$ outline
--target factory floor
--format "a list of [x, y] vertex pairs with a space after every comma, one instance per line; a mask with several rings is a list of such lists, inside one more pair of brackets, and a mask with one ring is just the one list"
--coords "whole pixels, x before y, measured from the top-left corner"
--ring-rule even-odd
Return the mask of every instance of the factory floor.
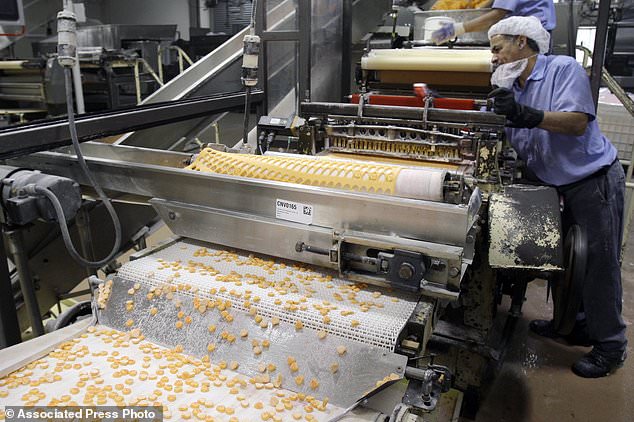
[[629, 358], [621, 369], [607, 377], [599, 379], [584, 379], [572, 374], [570, 365], [591, 348], [569, 346], [564, 343], [538, 337], [528, 330], [529, 320], [548, 317], [552, 314], [552, 302], [546, 303], [546, 283], [541, 281], [531, 283], [528, 289], [522, 317], [518, 324], [504, 363], [482, 404], [476, 418], [476, 422], [494, 422], [589, 421], [606, 421], [617, 422], [634, 420], [634, 349], [634, 329], [632, 325], [634, 318], [634, 230], [629, 235], [628, 246], [622, 263], [623, 305], [623, 316], [628, 328], [627, 335], [629, 343], [628, 350]]

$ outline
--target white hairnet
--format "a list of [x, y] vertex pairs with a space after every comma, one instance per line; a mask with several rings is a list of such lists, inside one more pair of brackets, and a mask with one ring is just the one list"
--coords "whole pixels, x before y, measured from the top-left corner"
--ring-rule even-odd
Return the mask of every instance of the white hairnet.
[[539, 19], [534, 16], [523, 17], [517, 16], [513, 16], [500, 21], [491, 27], [488, 32], [489, 41], [494, 35], [522, 35], [534, 40], [538, 44], [540, 54], [544, 54], [548, 52], [550, 48], [550, 34], [543, 27]]

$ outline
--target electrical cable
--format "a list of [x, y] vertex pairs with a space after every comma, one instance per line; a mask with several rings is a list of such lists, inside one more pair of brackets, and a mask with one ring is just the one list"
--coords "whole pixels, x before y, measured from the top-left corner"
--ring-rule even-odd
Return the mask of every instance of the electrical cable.
[[99, 268], [111, 261], [117, 253], [121, 244], [122, 233], [120, 221], [112, 204], [101, 188], [88, 168], [80, 148], [76, 128], [74, 116], [71, 68], [65, 68], [64, 71], [69, 128], [73, 147], [77, 156], [80, 167], [97, 193], [100, 199], [106, 208], [111, 217], [115, 231], [115, 243], [111, 251], [106, 258], [98, 261], [90, 261], [81, 256], [76, 250], [71, 239], [63, 209], [58, 199], [53, 192], [41, 187], [33, 186], [29, 193], [43, 195], [49, 200], [55, 209], [65, 245], [69, 253], [76, 261], [85, 266], [92, 268]]
[[257, 0], [253, 0], [252, 3], [252, 8], [250, 20], [250, 26], [253, 30], [255, 29], [255, 25], [257, 6]]
[[263, 130], [258, 137], [257, 142], [257, 146], [260, 153], [260, 155], [264, 155], [262, 148], [262, 144], [263, 144], [266, 134]]
[[243, 143], [248, 144], [249, 121], [250, 113], [250, 101], [251, 89], [249, 86], [245, 86], [245, 94], [246, 92], [245, 101], [244, 117], [243, 124]]

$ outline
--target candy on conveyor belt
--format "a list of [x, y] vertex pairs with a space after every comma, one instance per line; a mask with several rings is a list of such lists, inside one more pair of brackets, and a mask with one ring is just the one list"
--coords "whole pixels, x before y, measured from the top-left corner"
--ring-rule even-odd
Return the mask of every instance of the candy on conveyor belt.
[[446, 174], [445, 170], [422, 168], [409, 168], [400, 166], [356, 161], [337, 160], [324, 158], [303, 158], [226, 153], [207, 148], [201, 152], [187, 169], [220, 174], [340, 189], [366, 193], [373, 193], [437, 201], [443, 201], [443, 184]]

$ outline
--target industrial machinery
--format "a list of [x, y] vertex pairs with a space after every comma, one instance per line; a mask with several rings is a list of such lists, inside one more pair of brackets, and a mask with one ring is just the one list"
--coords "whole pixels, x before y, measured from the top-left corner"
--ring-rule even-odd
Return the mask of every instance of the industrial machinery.
[[[362, 58], [360, 72], [361, 92], [348, 103], [303, 101], [294, 116], [262, 118], [258, 135], [258, 155], [229, 152], [221, 145], [211, 145], [194, 154], [115, 144], [83, 143], [82, 151], [99, 184], [129, 203], [149, 204], [177, 237], [138, 253], [106, 280], [92, 279], [94, 318], [0, 352], [0, 394], [4, 403], [66, 405], [122, 404], [153, 407], [176, 420], [197, 417], [219, 420], [339, 420], [356, 417], [360, 420], [421, 421], [456, 418], [464, 395], [474, 396], [484, 384], [488, 367], [500, 361], [514, 322], [520, 313], [527, 282], [537, 275], [553, 279], [575, 260], [574, 249], [564, 252], [556, 190], [522, 183], [520, 166], [504, 140], [504, 118], [489, 111], [481, 95], [488, 83], [487, 50], [466, 48], [447, 57], [443, 48], [422, 50], [371, 50]], [[71, 149], [64, 147], [27, 156], [8, 155], [7, 165], [33, 168], [88, 185]], [[495, 331], [495, 311], [504, 294], [511, 295], [511, 309], [503, 332]], [[422, 78], [430, 86], [410, 86]]]
[[[117, 108], [138, 103], [175, 74], [163, 76], [163, 64], [166, 60], [159, 60], [159, 56], [169, 57], [168, 49], [174, 39], [176, 31], [175, 25], [101, 25], [81, 27], [78, 31], [78, 57], [82, 75], [83, 95], [86, 111], [93, 111]], [[6, 60], [0, 61], [0, 103], [4, 113], [13, 116], [9, 123], [26, 121], [41, 117], [58, 115], [65, 110], [64, 79], [56, 56], [57, 36], [33, 44], [34, 58]]]
[[[487, 204], [496, 202], [492, 194], [514, 179], [510, 170], [506, 171], [499, 148], [502, 123], [499, 116], [487, 112], [345, 104], [306, 103], [300, 109], [307, 122], [299, 131], [322, 141], [335, 158], [256, 157], [206, 150], [193, 160], [190, 154], [99, 144], [83, 144], [88, 164], [105, 189], [136, 196], [138, 201], [148, 200], [179, 239], [141, 254], [120, 269], [112, 280], [99, 284], [94, 305], [102, 341], [111, 335], [116, 344], [143, 344], [139, 335], [173, 350], [155, 349], [164, 356], [182, 351], [202, 359], [190, 365], [228, 364], [240, 375], [223, 373], [225, 377], [294, 391], [276, 391], [289, 397], [312, 397], [309, 409], [324, 409], [314, 417], [328, 420], [354, 405], [376, 386], [397, 383], [381, 394], [395, 391], [404, 413], [423, 413], [435, 409], [441, 394], [452, 386], [476, 387], [486, 363], [500, 353], [489, 343], [497, 291], [501, 288], [489, 264], [508, 269], [561, 269], [558, 210], [547, 201], [537, 204], [519, 220], [525, 229], [511, 237], [519, 203], [500, 194], [498, 211], [487, 212]], [[24, 159], [33, 167], [85, 183], [84, 175], [72, 164], [74, 157], [64, 150], [39, 153]], [[349, 149], [356, 154], [368, 154], [368, 145], [379, 145], [393, 161], [408, 155], [425, 158], [426, 167], [379, 162], [342, 159], [339, 154]], [[330, 168], [317, 186], [257, 175], [275, 171], [275, 164], [294, 168], [301, 174]], [[88, 333], [84, 340], [92, 353], [121, 353], [134, 361], [141, 356], [96, 345], [101, 340]], [[345, 179], [371, 182], [375, 192], [336, 188]], [[546, 187], [514, 188], [532, 202], [531, 191], [548, 198]], [[418, 196], [410, 190], [424, 180], [432, 185]], [[28, 355], [32, 361], [49, 351], [55, 342]], [[92, 362], [104, 377], [109, 370], [105, 363]], [[552, 243], [545, 243], [541, 228], [554, 234]], [[264, 374], [259, 371], [263, 364], [279, 370]], [[193, 171], [212, 167], [220, 163], [216, 172]], [[499, 221], [491, 216], [496, 212], [507, 213]], [[178, 412], [168, 403], [163, 403], [171, 414]], [[396, 380], [410, 378], [407, 388]], [[40, 393], [53, 395], [48, 384]], [[112, 331], [136, 329], [130, 335]], [[244, 400], [225, 407], [238, 409]], [[22, 390], [9, 388], [10, 398]], [[53, 354], [38, 362], [52, 362]], [[2, 374], [17, 368], [9, 364]], [[262, 412], [274, 412], [270, 403]], [[153, 402], [136, 396], [141, 404]]]

